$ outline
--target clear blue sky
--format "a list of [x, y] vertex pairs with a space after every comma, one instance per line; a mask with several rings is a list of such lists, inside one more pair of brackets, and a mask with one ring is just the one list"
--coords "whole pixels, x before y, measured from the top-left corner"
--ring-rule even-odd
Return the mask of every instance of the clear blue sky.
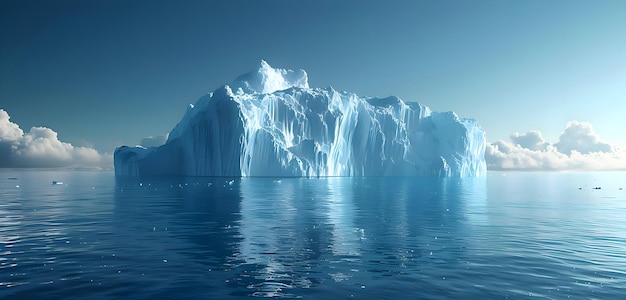
[[220, 1], [5, 1], [0, 1], [0, 105], [25, 132], [32, 126], [47, 126], [58, 132], [61, 140], [107, 152], [123, 144], [136, 145], [143, 137], [168, 133], [182, 116], [187, 104], [257, 66], [261, 58], [278, 68], [302, 68], [308, 72], [312, 88], [332, 85], [336, 89], [372, 96], [396, 95], [407, 101], [419, 101], [437, 111], [455, 110], [460, 116], [476, 118], [485, 129], [489, 141], [506, 139], [515, 131], [541, 130], [547, 140], [555, 143], [568, 120], [589, 121], [604, 139], [618, 145], [626, 144], [626, 1]]

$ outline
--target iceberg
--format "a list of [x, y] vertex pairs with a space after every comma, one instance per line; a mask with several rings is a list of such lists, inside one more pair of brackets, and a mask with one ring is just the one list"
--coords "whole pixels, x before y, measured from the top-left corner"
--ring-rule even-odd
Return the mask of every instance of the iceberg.
[[202, 97], [188, 107], [182, 119], [171, 131], [164, 145], [150, 148], [122, 146], [116, 149], [114, 155], [115, 175], [123, 176], [168, 175], [241, 177], [260, 176], [283, 177], [367, 176], [409, 176], [474, 177], [486, 174], [484, 131], [474, 119], [460, 118], [453, 112], [434, 112], [418, 102], [406, 102], [397, 97], [378, 98], [372, 97], [360, 97], [353, 93], [336, 91], [332, 88], [309, 88], [307, 72], [272, 68], [267, 62], [262, 60], [257, 70], [240, 76], [229, 85], [225, 85]]

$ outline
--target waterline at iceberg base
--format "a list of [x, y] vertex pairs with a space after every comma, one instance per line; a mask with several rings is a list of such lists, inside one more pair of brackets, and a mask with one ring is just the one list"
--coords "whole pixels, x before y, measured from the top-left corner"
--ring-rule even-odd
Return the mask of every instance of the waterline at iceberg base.
[[231, 85], [225, 85], [190, 105], [183, 118], [171, 132], [166, 143], [162, 146], [149, 148], [124, 146], [116, 149], [114, 156], [115, 175], [122, 176], [171, 175], [202, 176], [270, 176], [293, 177], [350, 176], [412, 176], [467, 177], [483, 176], [486, 172], [484, 131], [474, 119], [459, 118], [454, 112], [433, 112], [427, 107], [415, 102], [406, 102], [396, 97], [380, 98], [360, 97], [352, 93], [336, 91], [332, 88], [309, 88], [307, 72], [277, 69], [262, 61], [258, 70], [240, 76]]

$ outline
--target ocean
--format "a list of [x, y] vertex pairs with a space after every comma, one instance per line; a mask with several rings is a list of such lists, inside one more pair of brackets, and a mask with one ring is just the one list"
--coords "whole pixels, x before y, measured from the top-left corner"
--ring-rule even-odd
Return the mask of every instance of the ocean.
[[523, 299], [533, 297], [548, 299], [626, 299], [626, 172], [556, 173], [514, 173], [490, 172], [483, 178], [446, 179], [391, 177], [348, 178], [240, 178], [180, 177], [116, 178], [111, 171], [60, 171], [0, 169], [0, 299], [225, 299], [259, 297], [318, 299]]

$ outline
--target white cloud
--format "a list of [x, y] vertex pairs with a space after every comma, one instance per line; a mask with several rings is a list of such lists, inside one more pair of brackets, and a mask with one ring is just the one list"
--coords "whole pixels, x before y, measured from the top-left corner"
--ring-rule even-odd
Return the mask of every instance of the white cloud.
[[32, 127], [28, 133], [24, 133], [17, 124], [11, 122], [9, 114], [0, 108], [0, 167], [80, 167], [91, 168], [112, 167], [112, 154], [100, 154], [94, 148], [80, 147], [75, 147], [68, 143], [59, 141], [56, 132], [46, 127]]
[[544, 141], [541, 132], [533, 131], [521, 135], [517, 133], [510, 136], [513, 143], [505, 141], [497, 141], [487, 145], [485, 155], [488, 169], [493, 170], [626, 170], [626, 150], [620, 149], [602, 141], [594, 131], [591, 123], [573, 121], [566, 124], [566, 128], [559, 138], [559, 142], [553, 145]]
[[567, 123], [566, 128], [559, 138], [559, 142], [555, 144], [555, 145], [561, 153], [568, 154], [572, 151], [576, 151], [583, 154], [595, 152], [612, 152], [614, 148], [610, 145], [601, 141], [599, 137], [593, 130], [592, 125], [588, 122], [582, 122], [572, 121]]
[[9, 121], [10, 117], [8, 113], [2, 109], [0, 109], [0, 141], [15, 141], [19, 139], [23, 135], [23, 131], [19, 127], [18, 125]]
[[510, 137], [514, 144], [520, 145], [521, 147], [533, 150], [541, 151], [542, 150], [546, 150], [549, 145], [544, 139], [541, 132], [532, 130], [524, 134], [515, 133]]
[[146, 137], [141, 140], [140, 145], [147, 148], [152, 147], [157, 147], [163, 145], [167, 141], [169, 134], [165, 134], [163, 135]]

